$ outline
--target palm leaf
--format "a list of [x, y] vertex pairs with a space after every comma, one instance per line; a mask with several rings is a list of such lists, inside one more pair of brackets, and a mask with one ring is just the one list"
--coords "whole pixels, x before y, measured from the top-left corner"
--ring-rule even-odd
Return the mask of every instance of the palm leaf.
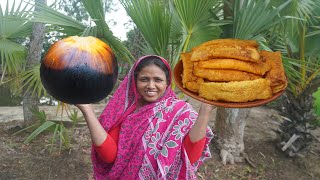
[[19, 69], [21, 69], [23, 63], [26, 55], [26, 49], [25, 47], [21, 45], [6, 39], [0, 39], [0, 59], [1, 67], [2, 69], [7, 71], [9, 74], [13, 73], [17, 73]]
[[[289, 84], [288, 88], [290, 92], [296, 96], [297, 96], [304, 91], [307, 87], [312, 88], [314, 88], [309, 85], [316, 79], [317, 79], [320, 74], [320, 66], [319, 57], [311, 57], [307, 58], [304, 66], [302, 66], [301, 61], [300, 59], [296, 59], [285, 57], [283, 55], [283, 62], [286, 72], [286, 74], [289, 80], [288, 82]], [[301, 73], [301, 67], [302, 68], [307, 72], [304, 74]]]
[[97, 34], [97, 27], [95, 26], [93, 27], [86, 27], [84, 31], [82, 32], [81, 36], [95, 36], [96, 38]]
[[19, 78], [22, 85], [21, 88], [27, 87], [25, 92], [32, 91], [32, 97], [36, 92], [39, 99], [42, 95], [46, 96], [47, 95], [46, 91], [43, 86], [41, 82], [40, 73], [40, 64], [36, 65], [30, 69], [24, 72], [20, 75], [21, 77]]
[[4, 13], [2, 12], [2, 8], [0, 8], [0, 36], [3, 38], [9, 38], [11, 39], [19, 37], [25, 37], [25, 36], [30, 34], [31, 32], [32, 24], [28, 21], [28, 17], [29, 19], [30, 15], [27, 11], [27, 7], [29, 11], [31, 7], [32, 9], [32, 5], [30, 8], [27, 4], [23, 8], [21, 4], [22, 0], [16, 9], [14, 9], [15, 2], [14, 0], [10, 11], [8, 3]]
[[194, 47], [202, 43], [219, 37], [220, 32], [216, 25], [213, 25], [212, 22], [208, 21], [212, 15], [210, 14], [210, 10], [215, 6], [216, 6], [218, 1], [214, 0], [205, 0], [199, 1], [187, 0], [185, 1], [173, 0], [172, 8], [173, 17], [172, 30], [173, 36], [172, 34], [171, 38], [173, 42], [177, 42], [180, 43], [175, 52], [176, 54], [171, 63], [172, 66], [174, 66], [179, 58], [179, 54], [182, 52], [190, 51], [192, 47]]
[[319, 33], [314, 33], [316, 31], [313, 31], [314, 35], [313, 33], [312, 35], [312, 31], [311, 28], [309, 34], [307, 31], [307, 34], [305, 38], [306, 41], [305, 46], [305, 53], [307, 56], [311, 56], [320, 55], [320, 48], [319, 44], [320, 40], [320, 25], [319, 28]]
[[87, 35], [91, 33], [107, 43], [113, 50], [118, 60], [126, 61], [130, 63], [131, 65], [133, 58], [133, 57], [129, 50], [121, 43], [119, 39], [115, 37], [109, 27], [105, 21], [105, 16], [103, 6], [103, 4], [101, 0], [83, 0], [82, 2], [85, 8], [95, 23], [96, 24], [96, 28], [92, 27], [85, 29], [83, 35]]
[[290, 3], [290, 0], [287, 1], [281, 5], [274, 9], [269, 6], [269, 1], [258, 1], [251, 0], [247, 1], [235, 1], [235, 4], [233, 12], [234, 16], [233, 15], [234, 20], [233, 29], [233, 37], [241, 39], [252, 39], [256, 35], [261, 33], [264, 31], [268, 30], [286, 18], [287, 17], [279, 16], [280, 11], [286, 6]]
[[171, 19], [171, 14], [168, 9], [168, 5], [163, 1], [136, 0], [120, 0], [121, 3], [126, 10], [126, 11], [142, 34], [145, 39], [152, 50], [153, 51], [148, 53], [152, 54], [156, 54], [165, 57], [163, 58], [168, 58], [168, 48], [170, 35]]
[[320, 33], [320, 26], [311, 26], [310, 28], [316, 29], [313, 31], [309, 32], [307, 36], [306, 37], [317, 35], [319, 35]]
[[287, 72], [296, 72], [294, 73], [287, 73], [289, 80], [289, 84], [291, 84], [291, 91], [296, 97], [305, 91], [307, 87], [313, 89], [312, 85], [314, 80], [318, 77], [320, 67], [318, 61], [320, 56], [318, 43], [320, 39], [320, 36], [313, 32], [307, 32], [312, 28], [308, 28], [314, 23], [318, 23], [314, 17], [318, 14], [317, 10], [316, 1], [306, 0], [295, 0], [287, 6], [283, 12], [284, 15], [294, 16], [297, 18], [292, 18], [287, 20], [280, 26], [278, 30], [280, 39], [284, 44], [282, 53], [288, 57], [288, 61], [296, 63], [294, 67], [290, 66], [286, 66]]
[[28, 9], [33, 8], [27, 5], [22, 6], [22, 2], [16, 6], [15, 0], [10, 8], [8, 1], [4, 12], [2, 11], [2, 7], [0, 7], [0, 59], [1, 69], [9, 74], [16, 73], [22, 68], [26, 54], [26, 48], [20, 44], [16, 43], [17, 38], [23, 38], [26, 36], [31, 34], [32, 24], [28, 22], [29, 14], [30, 13], [24, 12]]
[[51, 127], [55, 125], [56, 125], [56, 123], [51, 121], [46, 121], [28, 136], [24, 142], [24, 143], [28, 143], [38, 136], [38, 135], [44, 131], [49, 129]]
[[135, 0], [133, 1], [125, 0], [120, 1], [129, 15], [147, 42], [147, 46], [143, 48], [145, 53], [152, 54], [156, 54], [164, 57], [170, 61], [170, 65], [174, 66], [179, 58], [181, 52], [189, 51], [193, 47], [201, 43], [218, 37], [220, 32], [218, 28], [211, 23], [208, 19], [210, 18], [210, 11], [218, 1], [207, 0], [199, 1], [188, 0], [182, 1], [174, 0], [168, 1], [155, 1], [141, 0], [143, 1]]
[[[316, 20], [315, 16], [318, 12], [317, 8], [316, 1], [310, 0], [293, 0], [282, 12], [283, 15], [287, 16], [296, 17], [294, 18], [290, 18], [283, 22], [282, 26], [278, 28], [278, 32], [282, 33], [283, 39], [283, 41], [290, 45], [288, 47], [296, 53], [299, 53], [300, 49], [299, 47], [301, 42], [301, 39], [296, 37], [301, 37], [301, 34], [304, 26], [308, 26], [313, 24], [312, 23]], [[314, 34], [314, 33], [310, 32], [309, 35], [307, 31], [307, 35], [303, 34], [303, 37], [307, 37]]]
[[[30, 20], [33, 22], [37, 22], [41, 23], [57, 25], [63, 28], [66, 27], [67, 27], [74, 30], [73, 31], [72, 33], [74, 34], [68, 33], [67, 33], [68, 31], [63, 32], [69, 35], [79, 35], [86, 27], [85, 25], [69, 16], [67, 16], [54, 9], [53, 8], [41, 3], [37, 2], [36, 2], [39, 9], [39, 11], [33, 12], [33, 18]], [[74, 32], [76, 32], [78, 33], [74, 33]]]

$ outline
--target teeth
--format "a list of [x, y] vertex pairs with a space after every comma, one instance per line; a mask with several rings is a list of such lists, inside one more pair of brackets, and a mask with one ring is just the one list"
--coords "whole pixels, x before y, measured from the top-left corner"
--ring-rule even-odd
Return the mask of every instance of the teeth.
[[149, 95], [155, 95], [157, 93], [152, 91], [151, 91], [147, 91], [145, 92]]

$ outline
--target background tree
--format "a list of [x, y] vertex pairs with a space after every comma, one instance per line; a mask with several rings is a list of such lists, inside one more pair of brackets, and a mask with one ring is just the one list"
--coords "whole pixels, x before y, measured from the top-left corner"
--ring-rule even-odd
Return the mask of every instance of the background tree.
[[[319, 48], [320, 35], [314, 30], [320, 25], [318, 17], [320, 16], [319, 0], [295, 0], [288, 5], [282, 13], [282, 15], [297, 17], [286, 20], [284, 23], [277, 25], [277, 34], [269, 36], [267, 43], [272, 49], [281, 51], [282, 52], [287, 75], [289, 80], [289, 84], [286, 92], [279, 102], [281, 106], [280, 112], [282, 112], [283, 120], [277, 132], [278, 132], [280, 139], [279, 145], [282, 150], [286, 152], [290, 156], [296, 156], [301, 157], [306, 153], [313, 137], [310, 131], [317, 127], [313, 125], [313, 122], [317, 121], [314, 110], [314, 99], [313, 95], [320, 85], [320, 80], [319, 76], [320, 70], [320, 46]], [[278, 2], [274, 2], [276, 6]]]
[[[288, 2], [281, 4], [276, 8], [272, 8], [268, 1], [234, 1], [225, 1], [223, 7], [223, 21], [228, 22], [231, 20], [231, 23], [223, 26], [223, 33], [222, 38], [256, 39], [260, 44], [261, 49], [268, 48], [262, 44], [265, 40], [264, 34], [269, 31], [272, 27], [281, 22], [284, 18], [277, 15], [288, 3]], [[215, 125], [217, 133], [217, 139], [220, 149], [220, 154], [223, 164], [239, 162], [246, 160], [250, 162], [245, 152], [245, 148], [243, 139], [245, 126], [245, 121], [250, 111], [250, 108], [226, 108], [218, 107]], [[221, 20], [214, 20], [219, 22]]]
[[56, 5], [58, 9], [64, 10], [62, 11], [66, 13], [66, 15], [67, 15], [72, 17], [76, 19], [77, 21], [82, 22], [88, 22], [89, 20], [89, 16], [82, 3], [81, 0], [59, 0]]
[[139, 30], [135, 26], [134, 29], [131, 30], [127, 32], [127, 40], [123, 41], [124, 44], [132, 54], [135, 59], [139, 58], [140, 57], [145, 54], [142, 47], [148, 46], [147, 45], [146, 41], [145, 41], [143, 36]]
[[[45, 31], [45, 25], [42, 23], [33, 23], [32, 29], [32, 33], [28, 47], [28, 52], [26, 60], [26, 71], [31, 70], [41, 61], [41, 57], [43, 46]], [[31, 125], [36, 119], [35, 114], [31, 111], [35, 110], [37, 111], [39, 110], [38, 103], [39, 105], [39, 101], [37, 95], [37, 94], [32, 93], [30, 89], [24, 88], [23, 101], [23, 109], [24, 121], [25, 125]], [[38, 4], [39, 3], [43, 3], [41, 4], [46, 5], [46, 0], [37, 0], [34, 9], [34, 11], [39, 11]]]

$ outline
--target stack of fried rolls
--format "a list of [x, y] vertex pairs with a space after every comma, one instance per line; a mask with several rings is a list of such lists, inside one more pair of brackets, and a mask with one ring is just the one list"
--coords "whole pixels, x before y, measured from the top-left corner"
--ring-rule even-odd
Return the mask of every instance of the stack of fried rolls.
[[287, 81], [282, 63], [281, 52], [259, 51], [257, 42], [253, 40], [227, 39], [219, 39], [215, 40], [209, 41], [193, 48], [190, 52], [180, 54], [183, 65], [182, 83], [185, 88], [208, 100], [231, 102], [245, 102], [270, 98], [275, 94], [285, 89], [287, 85]]

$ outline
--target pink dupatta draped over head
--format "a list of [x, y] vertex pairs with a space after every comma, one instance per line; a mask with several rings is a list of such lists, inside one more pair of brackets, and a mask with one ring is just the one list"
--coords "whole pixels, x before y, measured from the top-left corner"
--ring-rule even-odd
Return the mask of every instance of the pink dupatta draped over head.
[[[92, 147], [92, 161], [94, 169], [94, 177], [99, 180], [102, 179], [122, 179], [126, 180], [137, 179], [196, 179], [195, 172], [205, 159], [211, 157], [209, 149], [209, 143], [213, 137], [213, 133], [208, 126], [207, 130], [206, 145], [203, 153], [200, 159], [195, 163], [191, 165], [182, 143], [184, 138], [188, 133], [196, 120], [198, 115], [191, 105], [177, 98], [174, 93], [171, 87], [171, 72], [170, 67], [166, 60], [158, 56], [153, 55], [149, 56], [145, 56], [137, 60], [114, 94], [99, 118], [100, 122], [107, 132], [115, 126], [121, 124], [118, 147], [117, 157], [114, 163], [110, 164], [103, 162], [95, 151], [94, 147]], [[139, 96], [137, 92], [134, 77], [134, 71], [139, 63], [144, 59], [151, 56], [159, 58], [165, 63], [170, 73], [170, 82], [163, 96], [155, 102], [146, 105], [136, 110], [136, 106]]]

